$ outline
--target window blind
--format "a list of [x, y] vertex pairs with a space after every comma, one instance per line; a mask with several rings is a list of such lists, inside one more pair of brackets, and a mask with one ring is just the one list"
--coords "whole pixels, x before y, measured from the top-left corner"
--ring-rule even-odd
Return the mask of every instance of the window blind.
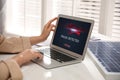
[[73, 11], [73, 0], [53, 0], [53, 15], [56, 16], [59, 14], [61, 14], [72, 15]]
[[[41, 34], [40, 33], [41, 27], [40, 29], [41, 23], [41, 0], [8, 0], [7, 5], [8, 3], [8, 7], [7, 7], [8, 9], [7, 12], [12, 15], [6, 16], [9, 17], [7, 23], [8, 21], [7, 25], [8, 23], [6, 30], [7, 28], [7, 32], [19, 35], [29, 36]], [[10, 10], [9, 8], [10, 6], [11, 8]], [[11, 23], [8, 22], [10, 21]]]
[[75, 8], [74, 13], [74, 15], [78, 17], [90, 19], [93, 19], [95, 22], [93, 29], [94, 34], [95, 33], [98, 33], [99, 24], [100, 10], [101, 4], [101, 0], [76, 0], [75, 3], [74, 7], [75, 6], [74, 10]]
[[99, 24], [100, 10], [101, 4], [101, 0], [55, 0], [52, 2], [54, 2], [53, 6], [54, 10], [53, 11], [54, 15], [61, 14], [65, 14], [79, 17], [83, 18], [92, 19], [95, 21], [93, 32], [96, 33], [98, 33]]
[[120, 0], [115, 0], [114, 14], [113, 20], [112, 33], [112, 37], [118, 39], [120, 39]]

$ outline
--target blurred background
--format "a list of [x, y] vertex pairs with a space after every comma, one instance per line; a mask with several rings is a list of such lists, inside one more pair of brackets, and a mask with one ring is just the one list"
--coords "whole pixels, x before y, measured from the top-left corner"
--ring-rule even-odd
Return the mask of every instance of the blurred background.
[[2, 34], [20, 35], [29, 36], [38, 35], [40, 34], [45, 23], [50, 19], [57, 16], [59, 14], [65, 14], [82, 18], [93, 19], [95, 22], [92, 34], [98, 34], [98, 33], [102, 34], [111, 38], [118, 39], [120, 40], [120, 0], [0, 0], [0, 32], [4, 33]]

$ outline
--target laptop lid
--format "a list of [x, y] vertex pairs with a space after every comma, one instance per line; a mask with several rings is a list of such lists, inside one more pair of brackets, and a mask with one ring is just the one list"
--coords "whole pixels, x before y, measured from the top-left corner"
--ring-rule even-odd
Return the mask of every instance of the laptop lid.
[[87, 49], [88, 39], [89, 41], [90, 36], [93, 26], [94, 21], [93, 20], [85, 19], [77, 17], [69, 16], [60, 14], [58, 17], [58, 19], [55, 32], [54, 33], [50, 46], [50, 47], [61, 51], [66, 53], [67, 54], [74, 56], [78, 58], [83, 59]]

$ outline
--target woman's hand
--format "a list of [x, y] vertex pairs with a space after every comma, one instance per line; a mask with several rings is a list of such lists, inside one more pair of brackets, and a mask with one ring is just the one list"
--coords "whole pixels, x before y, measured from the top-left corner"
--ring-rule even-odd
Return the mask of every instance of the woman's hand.
[[37, 58], [42, 59], [43, 58], [42, 54], [41, 54], [38, 52], [34, 51], [30, 49], [28, 49], [18, 54], [11, 59], [15, 60], [19, 65], [20, 66], [21, 66], [26, 63], [31, 61], [32, 59], [36, 59]]
[[53, 22], [58, 19], [56, 18], [58, 17], [56, 17], [52, 19], [45, 25], [41, 35], [40, 36], [36, 36], [30, 37], [30, 41], [31, 45], [34, 45], [41, 42], [45, 41], [48, 37], [51, 31], [54, 31], [55, 27], [56, 26], [51, 23]]
[[51, 23], [58, 19], [57, 17], [56, 17], [52, 19], [45, 25], [43, 30], [41, 36], [43, 39], [43, 41], [47, 39], [51, 31], [54, 31], [55, 27], [56, 26]]

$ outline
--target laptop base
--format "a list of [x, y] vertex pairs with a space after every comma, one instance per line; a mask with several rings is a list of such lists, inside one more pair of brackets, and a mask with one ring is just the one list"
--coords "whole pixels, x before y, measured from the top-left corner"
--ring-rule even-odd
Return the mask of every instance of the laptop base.
[[76, 60], [68, 62], [64, 62], [62, 63], [52, 59], [46, 56], [45, 55], [42, 61], [36, 60], [32, 60], [33, 62], [41, 66], [46, 69], [51, 69], [60, 67], [69, 65], [73, 64], [71, 65], [78, 63], [79, 63], [83, 60]]

